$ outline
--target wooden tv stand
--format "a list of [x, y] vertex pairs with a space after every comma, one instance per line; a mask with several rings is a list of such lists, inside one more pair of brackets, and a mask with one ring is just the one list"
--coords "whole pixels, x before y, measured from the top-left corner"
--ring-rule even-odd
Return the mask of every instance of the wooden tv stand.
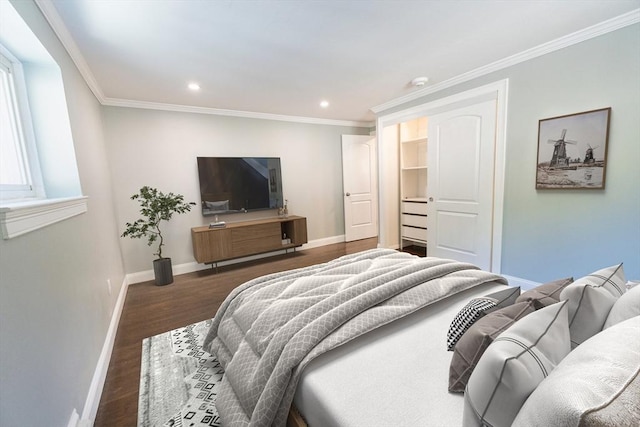
[[[223, 228], [209, 228], [209, 226], [193, 227], [191, 231], [194, 257], [198, 263], [216, 263], [221, 261], [280, 250], [295, 248], [307, 243], [307, 233], [306, 218], [298, 216], [288, 216], [230, 223]], [[292, 240], [290, 244], [282, 244], [283, 235]]]

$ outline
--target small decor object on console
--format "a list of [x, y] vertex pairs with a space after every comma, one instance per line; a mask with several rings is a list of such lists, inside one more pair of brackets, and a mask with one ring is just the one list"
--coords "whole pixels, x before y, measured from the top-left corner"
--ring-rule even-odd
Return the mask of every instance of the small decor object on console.
[[285, 218], [288, 217], [289, 212], [288, 211], [288, 201], [289, 200], [285, 199], [285, 203], [283, 209], [283, 215]]
[[224, 221], [219, 221], [218, 215], [215, 215], [214, 222], [210, 223], [209, 226], [210, 229], [215, 228], [225, 228], [226, 226], [226, 222]]
[[291, 244], [291, 239], [289, 238], [287, 238], [287, 234], [285, 233], [283, 233], [282, 240], [282, 246]]
[[195, 202], [184, 202], [184, 196], [171, 193], [165, 194], [154, 188], [145, 186], [140, 189], [139, 193], [131, 196], [131, 200], [138, 200], [141, 206], [140, 213], [143, 217], [132, 223], [126, 222], [126, 228], [121, 237], [141, 238], [146, 237], [150, 247], [154, 242], [158, 241], [158, 246], [157, 251], [153, 254], [158, 256], [153, 262], [155, 280], [157, 285], [166, 285], [173, 282], [171, 259], [162, 257], [162, 248], [164, 241], [160, 228], [161, 221], [169, 221], [174, 213], [179, 214], [190, 211]]

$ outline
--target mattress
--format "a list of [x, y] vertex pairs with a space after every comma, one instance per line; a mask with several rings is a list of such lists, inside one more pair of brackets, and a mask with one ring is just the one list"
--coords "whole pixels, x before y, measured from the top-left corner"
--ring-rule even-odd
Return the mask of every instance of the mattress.
[[462, 424], [463, 394], [447, 392], [449, 365], [453, 352], [447, 352], [447, 331], [456, 313], [472, 298], [482, 296], [507, 287], [497, 283], [486, 283], [452, 296], [442, 301], [429, 305], [410, 315], [361, 336], [316, 358], [303, 371], [294, 399], [294, 404], [310, 427], [431, 426], [458, 426]]

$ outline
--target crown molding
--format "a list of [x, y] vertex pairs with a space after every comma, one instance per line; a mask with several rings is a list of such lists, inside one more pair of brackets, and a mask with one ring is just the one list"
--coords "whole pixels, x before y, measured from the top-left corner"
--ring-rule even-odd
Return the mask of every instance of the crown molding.
[[70, 33], [61, 18], [51, 0], [34, 0], [36, 4], [73, 61], [87, 84], [100, 103], [102, 103], [105, 97], [94, 76], [89, 66]]
[[201, 107], [149, 102], [125, 99], [107, 98], [98, 84], [88, 64], [60, 16], [51, 0], [34, 0], [75, 64], [90, 89], [102, 105], [147, 109], [219, 115], [301, 123], [356, 127], [373, 127], [375, 122], [337, 120], [272, 114]]
[[640, 8], [635, 10], [557, 39], [543, 44], [484, 66], [472, 70], [440, 83], [416, 91], [409, 94], [389, 101], [371, 108], [371, 111], [377, 114], [389, 109], [442, 90], [503, 69], [579, 43], [640, 22]]
[[[111, 98], [105, 96], [73, 38], [64, 24], [51, 0], [34, 0], [68, 53], [91, 90], [102, 105], [196, 113], [251, 118], [323, 125], [365, 127], [373, 127], [376, 122], [348, 121], [284, 115], [190, 106]], [[627, 13], [522, 52], [462, 74], [440, 83], [422, 89], [373, 107], [369, 109], [376, 114], [397, 106], [485, 75], [596, 37], [619, 29], [640, 22], [640, 8]]]
[[281, 115], [275, 114], [213, 108], [184, 105], [151, 102], [112, 98], [105, 98], [102, 105], [109, 106], [159, 110], [227, 116], [248, 118], [313, 124], [354, 127], [362, 127], [369, 128], [375, 126], [375, 122], [353, 121], [326, 119], [298, 116]]

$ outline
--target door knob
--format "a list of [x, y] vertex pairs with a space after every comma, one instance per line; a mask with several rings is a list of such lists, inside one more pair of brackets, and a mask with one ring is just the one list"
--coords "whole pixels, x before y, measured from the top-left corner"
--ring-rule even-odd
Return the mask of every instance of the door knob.
[[348, 192], [347, 191], [346, 196], [350, 196], [350, 193]]
[[434, 198], [433, 200], [433, 197], [429, 197], [428, 201], [429, 199], [429, 202], [433, 202]]

